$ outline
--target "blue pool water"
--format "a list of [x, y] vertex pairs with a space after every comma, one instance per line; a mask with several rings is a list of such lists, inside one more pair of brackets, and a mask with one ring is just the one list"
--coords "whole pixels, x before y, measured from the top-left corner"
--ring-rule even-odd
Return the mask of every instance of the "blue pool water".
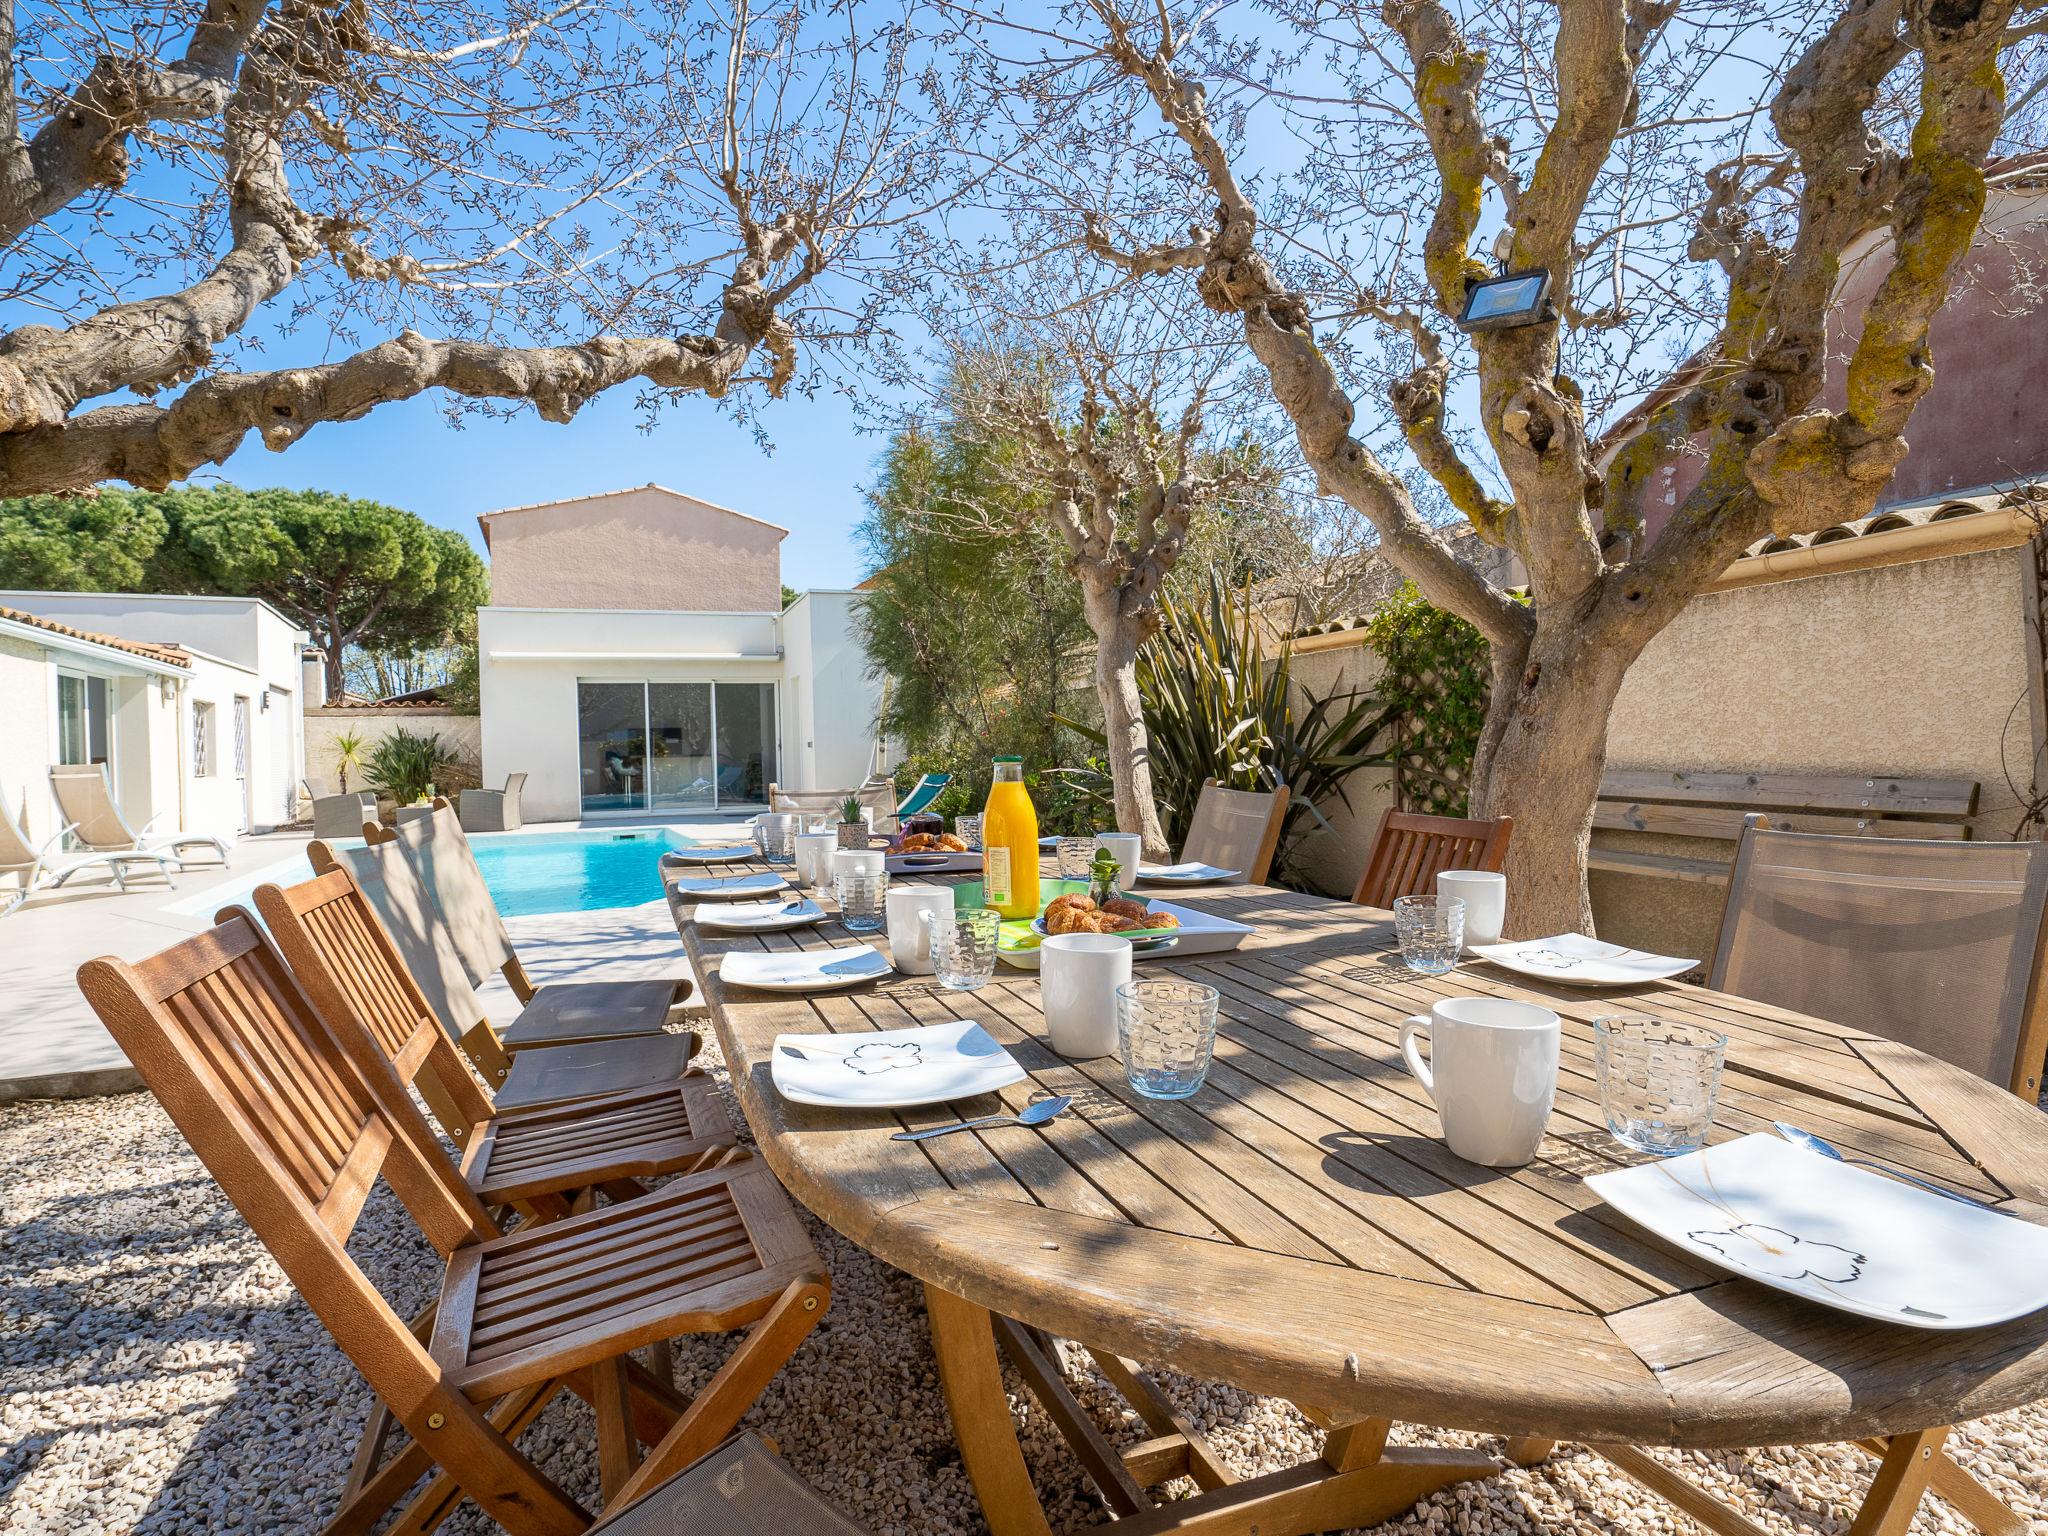
[[501, 913], [506, 917], [626, 907], [662, 898], [659, 862], [662, 852], [692, 845], [692, 841], [662, 827], [541, 834], [478, 835], [470, 839], [476, 859]]

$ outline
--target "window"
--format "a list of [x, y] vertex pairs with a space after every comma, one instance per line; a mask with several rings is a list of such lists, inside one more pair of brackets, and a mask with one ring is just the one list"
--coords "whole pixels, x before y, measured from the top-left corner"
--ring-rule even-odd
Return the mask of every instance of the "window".
[[216, 706], [210, 702], [195, 702], [193, 708], [193, 773], [198, 776], [212, 776], [218, 771], [216, 757]]

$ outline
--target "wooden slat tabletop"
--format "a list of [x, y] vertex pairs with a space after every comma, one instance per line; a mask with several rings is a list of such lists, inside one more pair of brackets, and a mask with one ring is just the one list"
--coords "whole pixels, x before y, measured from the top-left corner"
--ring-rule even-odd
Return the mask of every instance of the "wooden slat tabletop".
[[[1635, 1010], [1712, 1025], [1731, 1037], [1715, 1140], [1795, 1120], [1849, 1150], [2048, 1221], [2048, 1118], [1967, 1073], [1865, 1033], [1680, 983], [1601, 993], [1538, 984], [1479, 963], [1430, 979], [1398, 965], [1388, 914], [1277, 889], [1231, 885], [1174, 896], [1257, 928], [1237, 951], [1140, 962], [1216, 986], [1223, 997], [1214, 1065], [1203, 1092], [1178, 1104], [1148, 1101], [1129, 1089], [1118, 1060], [1066, 1061], [1045, 1044], [1036, 974], [1003, 967], [983, 990], [948, 993], [927, 977], [896, 976], [844, 992], [789, 997], [722, 984], [719, 957], [734, 950], [887, 944], [828, 922], [793, 933], [742, 937], [698, 928], [688, 907], [677, 913], [747, 1118], [771, 1167], [814, 1213], [891, 1264], [981, 1306], [1092, 1345], [1330, 1409], [1495, 1433], [1680, 1445], [1799, 1443], [1919, 1430], [2048, 1396], [2048, 1313], [1972, 1333], [1934, 1333], [1859, 1321], [1730, 1277], [1638, 1230], [1589, 1192], [1584, 1176], [1638, 1160], [1604, 1132], [1594, 1075], [1591, 1019]], [[1529, 1168], [1496, 1171], [1461, 1161], [1441, 1142], [1435, 1109], [1394, 1048], [1401, 1021], [1448, 994], [1538, 1000], [1564, 1019], [1560, 1083], [1549, 1135]], [[784, 1102], [769, 1080], [770, 1045], [778, 1033], [870, 1031], [958, 1019], [980, 1022], [1030, 1074], [998, 1096], [899, 1112], [836, 1112]], [[1020, 1108], [1046, 1092], [1072, 1095], [1075, 1107], [1041, 1129], [997, 1128], [902, 1144], [890, 1132]]]

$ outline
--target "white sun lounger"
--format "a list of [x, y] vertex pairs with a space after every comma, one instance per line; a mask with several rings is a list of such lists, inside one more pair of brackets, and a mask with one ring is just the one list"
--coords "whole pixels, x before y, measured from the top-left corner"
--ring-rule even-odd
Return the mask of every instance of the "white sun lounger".
[[168, 854], [130, 850], [63, 852], [58, 847], [71, 826], [63, 827], [38, 849], [30, 847], [23, 824], [18, 825], [12, 817], [0, 810], [0, 877], [16, 876], [18, 889], [0, 896], [0, 916], [6, 915], [39, 891], [59, 888], [72, 876], [86, 870], [105, 870], [112, 874], [117, 888], [126, 891], [127, 866], [134, 864], [150, 865], [169, 882], [173, 859]]
[[95, 852], [165, 853], [182, 868], [187, 861], [185, 849], [211, 849], [223, 866], [229, 862], [229, 849], [221, 838], [202, 834], [149, 832], [155, 818], [138, 833], [127, 825], [112, 797], [104, 765], [97, 764], [57, 765], [50, 769], [52, 785], [61, 808], [84, 847]]

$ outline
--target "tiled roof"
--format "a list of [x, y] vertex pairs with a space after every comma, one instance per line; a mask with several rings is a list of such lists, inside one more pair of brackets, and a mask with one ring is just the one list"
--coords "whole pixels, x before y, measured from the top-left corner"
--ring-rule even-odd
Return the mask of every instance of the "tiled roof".
[[14, 608], [0, 606], [0, 618], [180, 668], [190, 668], [190, 657], [186, 651], [177, 646], [134, 641], [118, 637], [82, 630]]

